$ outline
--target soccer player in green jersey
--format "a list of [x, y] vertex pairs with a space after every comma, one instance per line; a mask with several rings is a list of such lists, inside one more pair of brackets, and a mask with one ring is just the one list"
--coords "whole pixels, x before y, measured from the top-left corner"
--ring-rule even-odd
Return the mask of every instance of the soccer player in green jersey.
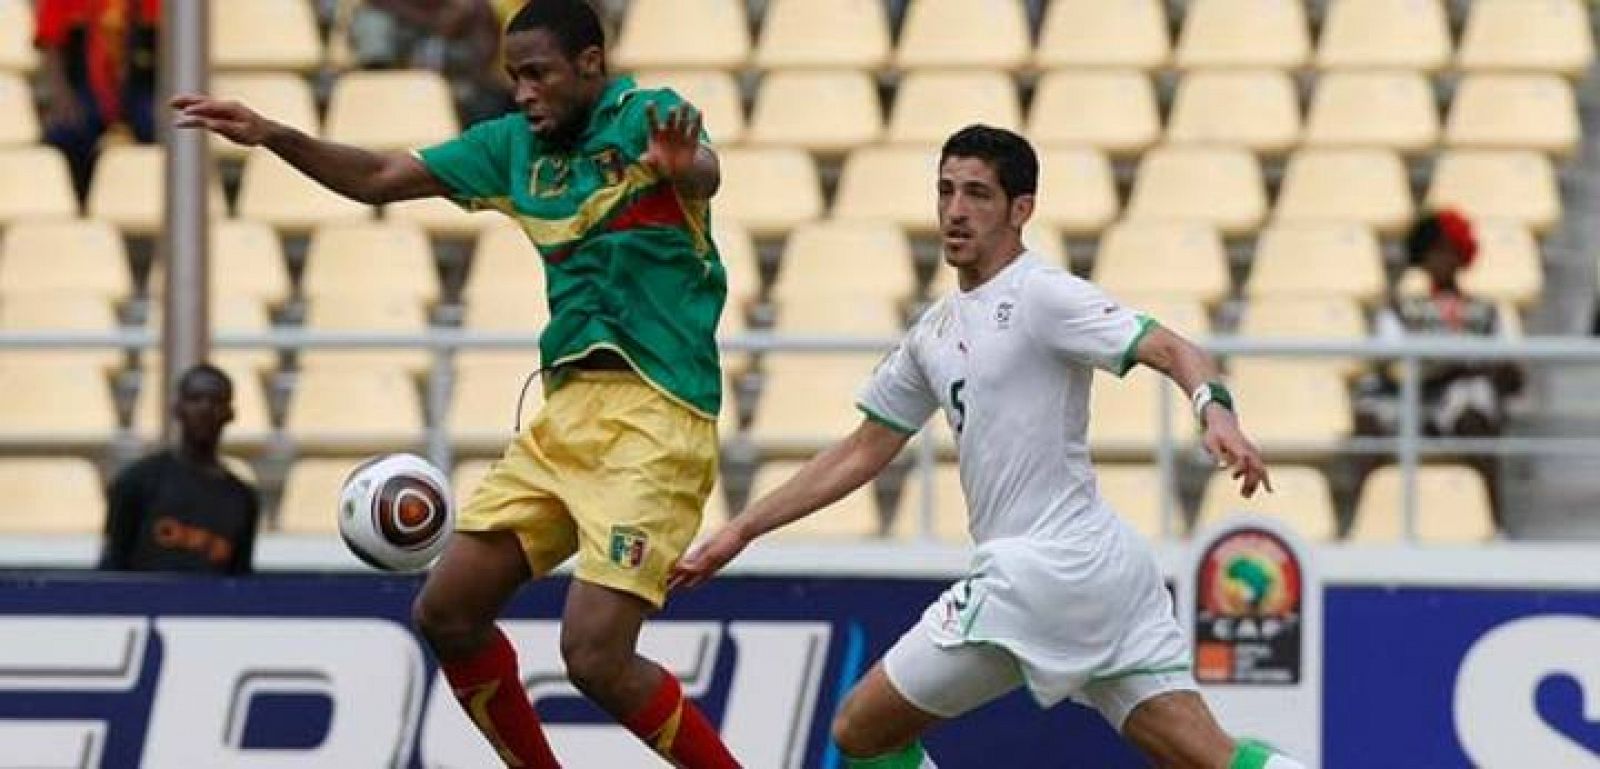
[[603, 27], [584, 0], [532, 0], [507, 23], [506, 63], [520, 112], [477, 124], [455, 139], [417, 153], [378, 153], [317, 139], [259, 115], [241, 104], [193, 94], [174, 97], [178, 128], [206, 128], [240, 144], [265, 147], [332, 191], [371, 205], [441, 195], [472, 209], [495, 209], [516, 220], [544, 257], [551, 320], [539, 339], [547, 400], [537, 419], [513, 442], [462, 511], [456, 535], [429, 575], [415, 604], [415, 620], [465, 710], [508, 766], [558, 767], [517, 672], [515, 652], [493, 621], [515, 590], [577, 553], [577, 566], [562, 620], [561, 650], [571, 682], [669, 762], [690, 769], [739, 766], [670, 672], [635, 653], [642, 621], [663, 603], [668, 571], [692, 540], [715, 476], [721, 379], [714, 333], [726, 293], [725, 274], [710, 236], [708, 203], [720, 181], [717, 158], [706, 142], [697, 112], [669, 90], [648, 90], [607, 74]]

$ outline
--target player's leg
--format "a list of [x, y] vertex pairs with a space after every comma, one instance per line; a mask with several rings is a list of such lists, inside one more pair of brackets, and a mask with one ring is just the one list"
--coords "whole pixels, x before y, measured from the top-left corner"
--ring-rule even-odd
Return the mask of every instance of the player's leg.
[[831, 731], [835, 742], [850, 769], [928, 769], [936, 767], [920, 743], [920, 736], [942, 719], [917, 707], [896, 690], [879, 662], [855, 686], [835, 717]]
[[1155, 766], [1164, 769], [1304, 769], [1304, 765], [1274, 751], [1263, 743], [1247, 740], [1234, 740], [1221, 729], [1199, 693], [1194, 691], [1168, 691], [1145, 700], [1134, 707], [1122, 727], [1122, 733]]

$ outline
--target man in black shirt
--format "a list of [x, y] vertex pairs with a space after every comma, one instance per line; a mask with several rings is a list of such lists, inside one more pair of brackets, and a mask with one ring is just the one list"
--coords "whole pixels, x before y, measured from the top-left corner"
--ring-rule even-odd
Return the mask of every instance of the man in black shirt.
[[120, 473], [109, 488], [105, 544], [99, 567], [114, 570], [171, 571], [240, 574], [250, 572], [260, 505], [254, 490], [222, 465], [218, 452], [223, 427], [234, 418], [231, 381], [223, 371], [209, 364], [199, 364], [186, 371], [180, 380], [173, 413], [181, 427], [180, 444], [145, 457]]

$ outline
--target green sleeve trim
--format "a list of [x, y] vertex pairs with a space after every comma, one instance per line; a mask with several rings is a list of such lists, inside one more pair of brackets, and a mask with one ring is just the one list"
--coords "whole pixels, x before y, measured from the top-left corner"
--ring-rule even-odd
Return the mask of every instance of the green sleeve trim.
[[918, 428], [911, 427], [877, 412], [863, 404], [857, 402], [856, 406], [869, 420], [877, 423], [908, 436], [914, 435], [918, 432]]
[[1137, 364], [1137, 348], [1144, 338], [1155, 328], [1159, 325], [1155, 320], [1146, 315], [1140, 314], [1139, 319], [1139, 328], [1124, 350], [1120, 360], [1119, 366], [1116, 372], [1119, 377], [1123, 376]]
[[925, 751], [920, 741], [914, 741], [902, 749], [891, 754], [864, 759], [845, 756], [845, 764], [848, 769], [919, 769], [923, 766]]

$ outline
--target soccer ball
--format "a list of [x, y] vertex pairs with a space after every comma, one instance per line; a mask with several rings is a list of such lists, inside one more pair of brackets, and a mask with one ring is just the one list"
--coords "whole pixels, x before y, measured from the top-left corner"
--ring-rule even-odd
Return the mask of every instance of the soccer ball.
[[414, 571], [424, 568], [441, 553], [454, 526], [455, 510], [448, 480], [440, 470], [428, 461], [410, 454], [389, 454], [370, 459], [354, 469], [345, 481], [340, 494], [338, 520], [341, 537], [352, 553], [370, 566], [387, 571]]

